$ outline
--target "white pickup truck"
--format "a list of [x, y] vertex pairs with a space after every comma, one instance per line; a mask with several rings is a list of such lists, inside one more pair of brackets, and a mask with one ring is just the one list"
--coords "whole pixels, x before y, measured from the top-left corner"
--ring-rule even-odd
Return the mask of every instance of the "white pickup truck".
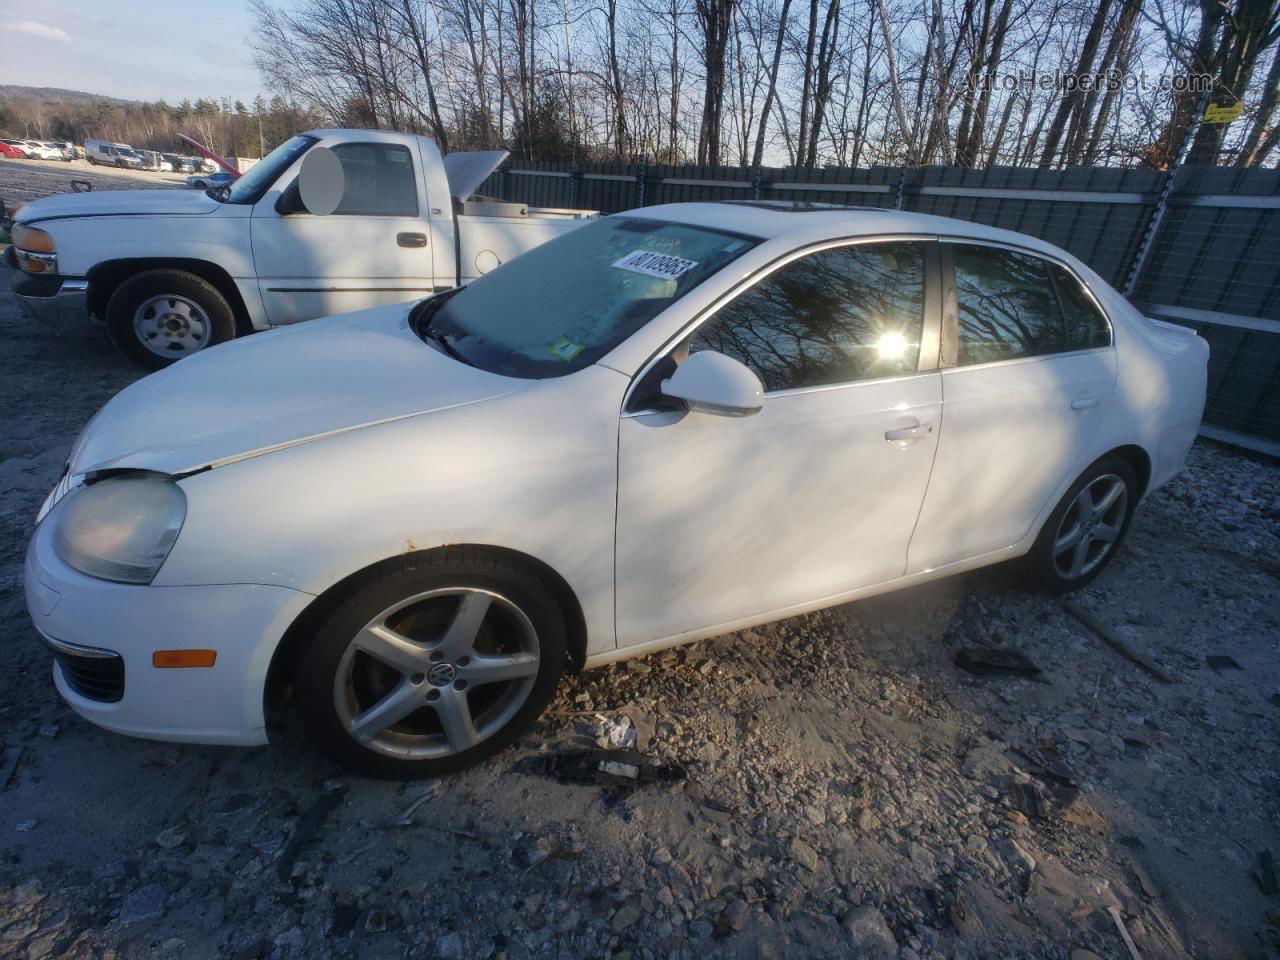
[[[382, 131], [337, 129], [307, 132], [283, 144], [230, 185], [201, 192], [186, 190], [105, 191], [51, 196], [28, 203], [15, 216], [9, 262], [20, 269], [13, 287], [33, 316], [55, 327], [85, 322], [91, 315], [105, 321], [114, 342], [138, 363], [156, 369], [206, 347], [249, 332], [376, 305], [414, 300], [468, 281], [524, 251], [587, 222], [595, 211], [538, 209], [474, 196], [475, 190], [506, 156], [505, 152], [440, 154], [432, 139]], [[332, 203], [307, 203], [307, 168], [340, 170]]]

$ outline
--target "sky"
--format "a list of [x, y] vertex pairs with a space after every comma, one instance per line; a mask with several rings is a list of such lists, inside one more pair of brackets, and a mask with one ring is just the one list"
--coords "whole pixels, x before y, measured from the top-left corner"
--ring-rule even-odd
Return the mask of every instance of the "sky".
[[0, 83], [66, 88], [128, 99], [177, 103], [184, 99], [231, 97], [249, 103], [262, 89], [247, 41], [254, 25], [246, 0], [42, 0], [38, 3], [0, 0]]

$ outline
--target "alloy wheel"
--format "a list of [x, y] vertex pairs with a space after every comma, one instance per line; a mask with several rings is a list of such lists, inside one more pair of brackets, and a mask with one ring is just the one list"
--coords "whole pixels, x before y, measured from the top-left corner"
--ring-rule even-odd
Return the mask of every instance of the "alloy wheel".
[[134, 311], [133, 326], [137, 340], [151, 352], [167, 359], [184, 356], [199, 350], [207, 345], [211, 337], [212, 327], [204, 311], [194, 302], [181, 296], [166, 294], [148, 298]]
[[1058, 574], [1068, 580], [1080, 579], [1099, 567], [1113, 549], [1123, 529], [1127, 515], [1128, 490], [1124, 480], [1115, 474], [1103, 474], [1093, 479], [1080, 490], [1063, 516], [1055, 536], [1052, 551], [1054, 567]]
[[535, 683], [540, 664], [538, 635], [529, 617], [508, 597], [472, 586], [431, 590], [405, 599], [380, 612], [353, 637], [344, 652], [334, 678], [333, 696], [338, 718], [348, 733], [365, 747], [391, 757], [407, 759], [443, 758], [465, 751], [501, 730], [526, 702]]

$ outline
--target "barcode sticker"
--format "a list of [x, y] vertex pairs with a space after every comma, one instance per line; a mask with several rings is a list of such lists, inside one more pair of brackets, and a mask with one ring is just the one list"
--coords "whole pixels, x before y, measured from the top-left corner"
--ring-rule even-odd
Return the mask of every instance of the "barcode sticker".
[[666, 254], [637, 250], [614, 262], [613, 267], [664, 279], [677, 279], [696, 266], [697, 262]]

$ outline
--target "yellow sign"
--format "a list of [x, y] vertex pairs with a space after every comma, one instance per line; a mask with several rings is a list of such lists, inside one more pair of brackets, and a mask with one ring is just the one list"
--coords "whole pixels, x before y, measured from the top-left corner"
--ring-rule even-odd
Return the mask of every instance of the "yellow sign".
[[1227, 105], [1209, 104], [1205, 110], [1203, 119], [1206, 124], [1227, 124], [1241, 117], [1243, 110], [1243, 102], [1239, 101], [1233, 104]]

